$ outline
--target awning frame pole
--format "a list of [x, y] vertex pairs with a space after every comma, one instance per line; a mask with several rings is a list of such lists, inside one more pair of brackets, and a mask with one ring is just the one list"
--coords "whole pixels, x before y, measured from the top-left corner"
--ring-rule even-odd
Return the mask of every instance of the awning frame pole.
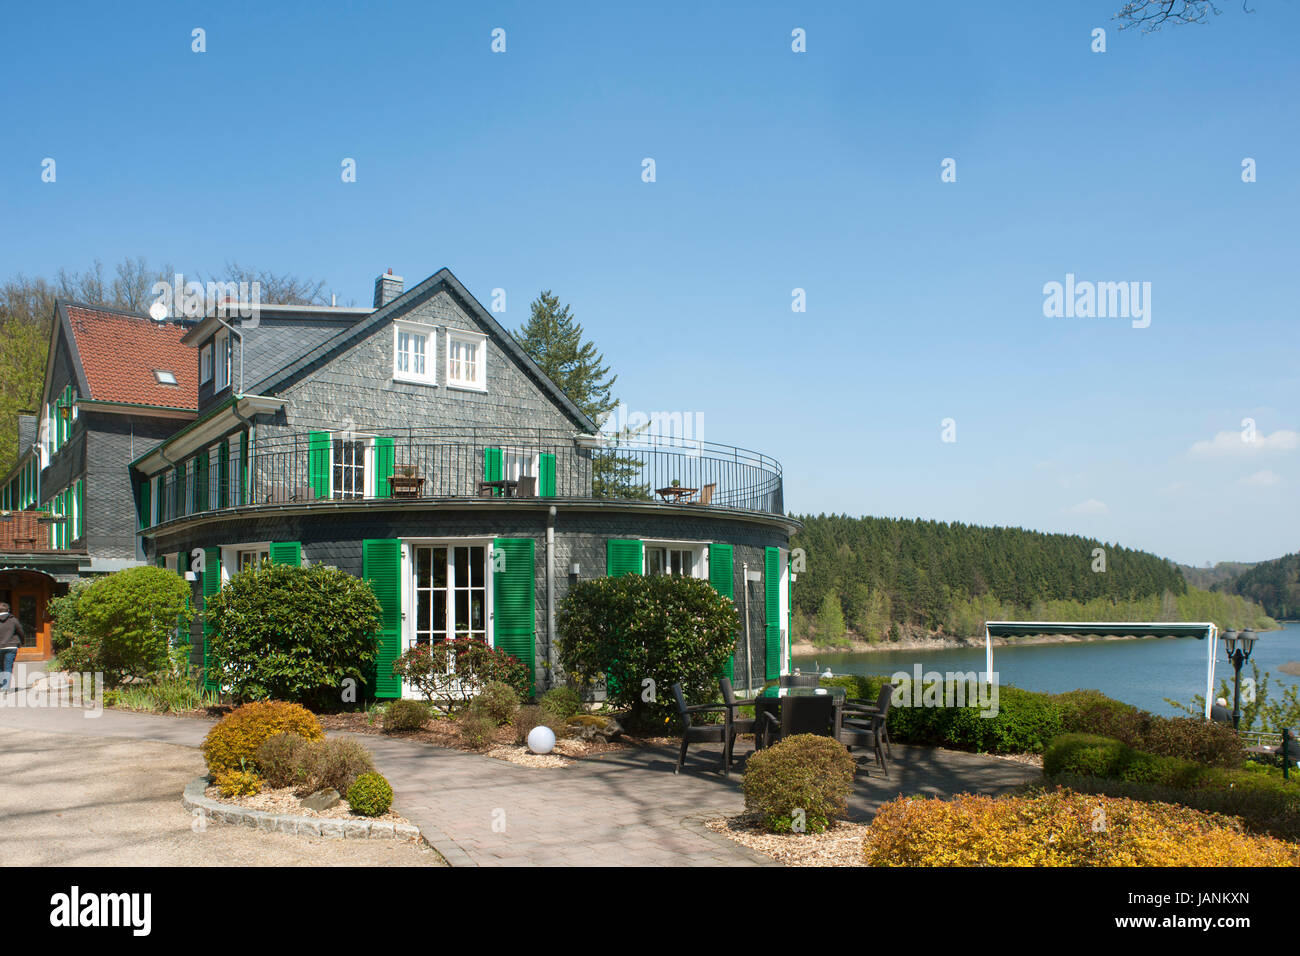
[[1208, 649], [1207, 680], [1205, 699], [1205, 720], [1211, 720], [1211, 709], [1214, 701], [1213, 694], [1214, 688], [1215, 668], [1217, 653], [1217, 636], [1218, 630], [1216, 625], [1211, 623], [1208, 629], [1207, 638]]
[[993, 681], [993, 653], [990, 632], [986, 622], [985, 630], [986, 648], [986, 679], [991, 685]]

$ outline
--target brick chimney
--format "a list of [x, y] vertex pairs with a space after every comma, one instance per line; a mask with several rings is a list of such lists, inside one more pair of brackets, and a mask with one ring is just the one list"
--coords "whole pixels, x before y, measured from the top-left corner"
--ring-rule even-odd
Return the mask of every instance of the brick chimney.
[[402, 277], [394, 276], [390, 267], [387, 272], [376, 279], [374, 290], [374, 307], [378, 309], [383, 307], [402, 295], [404, 286]]

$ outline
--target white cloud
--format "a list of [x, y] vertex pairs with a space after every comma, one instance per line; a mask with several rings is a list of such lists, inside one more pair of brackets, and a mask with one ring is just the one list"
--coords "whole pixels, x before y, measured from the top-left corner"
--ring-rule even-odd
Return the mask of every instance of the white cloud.
[[1103, 502], [1095, 498], [1091, 498], [1063, 510], [1068, 514], [1083, 515], [1104, 515], [1109, 514], [1109, 507]]
[[1191, 454], [1203, 457], [1217, 457], [1251, 455], [1266, 452], [1279, 452], [1290, 451], [1300, 448], [1300, 432], [1286, 429], [1278, 429], [1270, 435], [1256, 433], [1251, 441], [1244, 440], [1243, 432], [1227, 430], [1218, 432], [1212, 440], [1195, 442], [1190, 449]]
[[1244, 485], [1255, 487], [1266, 487], [1281, 484], [1283, 480], [1278, 474], [1270, 470], [1265, 469], [1246, 477], [1241, 478], [1238, 482]]

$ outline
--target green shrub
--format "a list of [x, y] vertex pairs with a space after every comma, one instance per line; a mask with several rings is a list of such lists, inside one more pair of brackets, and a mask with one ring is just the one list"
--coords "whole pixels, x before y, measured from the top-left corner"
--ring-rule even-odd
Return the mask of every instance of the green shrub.
[[520, 699], [518, 693], [508, 684], [498, 681], [491, 681], [484, 685], [476, 701], [476, 706], [499, 726], [510, 722], [520, 707]]
[[296, 701], [320, 707], [337, 706], [348, 680], [367, 685], [376, 655], [376, 633], [382, 610], [368, 583], [345, 572], [318, 564], [307, 567], [265, 563], [234, 575], [219, 593], [207, 599], [205, 615], [213, 630], [209, 650], [213, 673], [237, 700], [273, 699]]
[[385, 733], [419, 730], [426, 726], [431, 718], [431, 714], [427, 705], [421, 702], [407, 699], [397, 699], [388, 704], [384, 711], [382, 726]]
[[298, 788], [300, 792], [310, 793], [325, 789], [334, 789], [340, 794], [346, 794], [349, 788], [358, 777], [375, 770], [371, 754], [363, 745], [349, 738], [338, 737], [311, 741], [303, 757]]
[[318, 740], [324, 737], [324, 732], [315, 716], [297, 704], [274, 701], [248, 703], [231, 712], [210, 730], [201, 746], [210, 774], [243, 766], [245, 762], [255, 766], [256, 751], [266, 739], [280, 733], [293, 733], [310, 740]]
[[465, 745], [474, 749], [485, 749], [493, 743], [498, 726], [497, 722], [485, 711], [476, 707], [471, 707], [461, 719], [459, 731], [461, 740]]
[[567, 723], [545, 707], [529, 705], [520, 708], [512, 720], [512, 724], [515, 734], [516, 745], [525, 745], [528, 733], [537, 726], [545, 726], [552, 730], [557, 739], [563, 739], [568, 733]]
[[[49, 598], [47, 605], [47, 614], [51, 622], [51, 649], [57, 654], [71, 647], [76, 640], [85, 637], [86, 630], [79, 611], [80, 598], [92, 582], [85, 580], [79, 580], [70, 584], [66, 594]], [[83, 670], [84, 668], [64, 667], [65, 670]]]
[[346, 799], [352, 811], [363, 816], [376, 817], [389, 811], [393, 798], [393, 791], [387, 780], [381, 775], [375, 772], [369, 772], [359, 776], [346, 791]]
[[421, 693], [427, 701], [449, 714], [461, 711], [477, 697], [486, 684], [497, 681], [510, 685], [521, 699], [531, 694], [533, 676], [518, 658], [501, 649], [491, 647], [481, 640], [459, 639], [432, 645], [420, 644], [410, 648], [395, 660], [392, 672]]
[[259, 746], [255, 755], [255, 761], [261, 775], [272, 788], [283, 788], [302, 785], [305, 781], [308, 754], [312, 745], [306, 738], [293, 733], [279, 733], [265, 739]]
[[[629, 709], [628, 724], [634, 727], [662, 726], [664, 718], [676, 716], [676, 707], [671, 690], [674, 683], [681, 683], [688, 701], [697, 702], [717, 692], [717, 678], [732, 655], [740, 623], [733, 601], [722, 596], [705, 580], [681, 576], [631, 574], [580, 581], [571, 587], [560, 603], [557, 616], [560, 662], [565, 672], [586, 684], [604, 674], [607, 697], [614, 704]], [[653, 680], [656, 692], [652, 700], [645, 700], [645, 679]]]
[[164, 569], [142, 566], [116, 572], [96, 580], [78, 594], [75, 601], [60, 609], [64, 622], [60, 625], [61, 639], [70, 641], [60, 654], [60, 666], [70, 670], [91, 670], [103, 672], [106, 685], [115, 686], [130, 677], [141, 678], [169, 669], [169, 649], [173, 634], [188, 629], [193, 616], [189, 606], [190, 586], [183, 578]]
[[216, 693], [205, 689], [201, 681], [192, 676], [160, 674], [151, 679], [140, 683], [122, 685], [115, 693], [115, 705], [123, 709], [159, 713], [187, 712], [216, 706], [219, 702]]
[[1066, 775], [1110, 779], [1182, 790], [1246, 790], [1286, 795], [1300, 806], [1300, 779], [1294, 783], [1248, 770], [1209, 766], [1192, 760], [1141, 752], [1120, 741], [1093, 735], [1069, 734], [1055, 739], [1044, 754], [1044, 772], [1048, 777], [1057, 778]]
[[808, 832], [821, 832], [845, 815], [856, 769], [856, 761], [841, 744], [828, 737], [810, 734], [790, 736], [749, 757], [742, 785], [746, 810], [760, 815], [766, 827], [773, 832], [789, 832], [800, 830], [799, 810], [803, 813], [803, 827]]
[[540, 700], [540, 706], [565, 721], [582, 711], [582, 698], [576, 689], [565, 686], [554, 688], [544, 693]]

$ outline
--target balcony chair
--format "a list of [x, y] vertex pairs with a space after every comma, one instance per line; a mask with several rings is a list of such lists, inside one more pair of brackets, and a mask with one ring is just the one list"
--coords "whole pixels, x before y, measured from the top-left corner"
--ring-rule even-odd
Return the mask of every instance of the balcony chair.
[[[722, 763], [722, 770], [725, 776], [730, 774], [730, 747], [726, 744], [730, 734], [731, 710], [724, 704], [687, 706], [681, 684], [677, 682], [672, 688], [682, 723], [682, 744], [674, 774], [679, 773], [683, 765], [689, 744], [718, 742], [723, 744]], [[693, 721], [693, 715], [708, 712], [722, 712], [725, 716], [724, 723], [696, 725]]]
[[537, 478], [534, 476], [520, 476], [513, 495], [520, 498], [529, 497], [536, 497]]
[[701, 487], [698, 499], [687, 503], [703, 506], [709, 505], [716, 488], [716, 483], [711, 482], [705, 484]]
[[895, 687], [890, 684], [883, 684], [875, 704], [859, 700], [847, 700], [837, 711], [835, 738], [852, 752], [853, 747], [871, 747], [884, 774], [888, 777], [886, 754], [890, 755], [886, 723]]

